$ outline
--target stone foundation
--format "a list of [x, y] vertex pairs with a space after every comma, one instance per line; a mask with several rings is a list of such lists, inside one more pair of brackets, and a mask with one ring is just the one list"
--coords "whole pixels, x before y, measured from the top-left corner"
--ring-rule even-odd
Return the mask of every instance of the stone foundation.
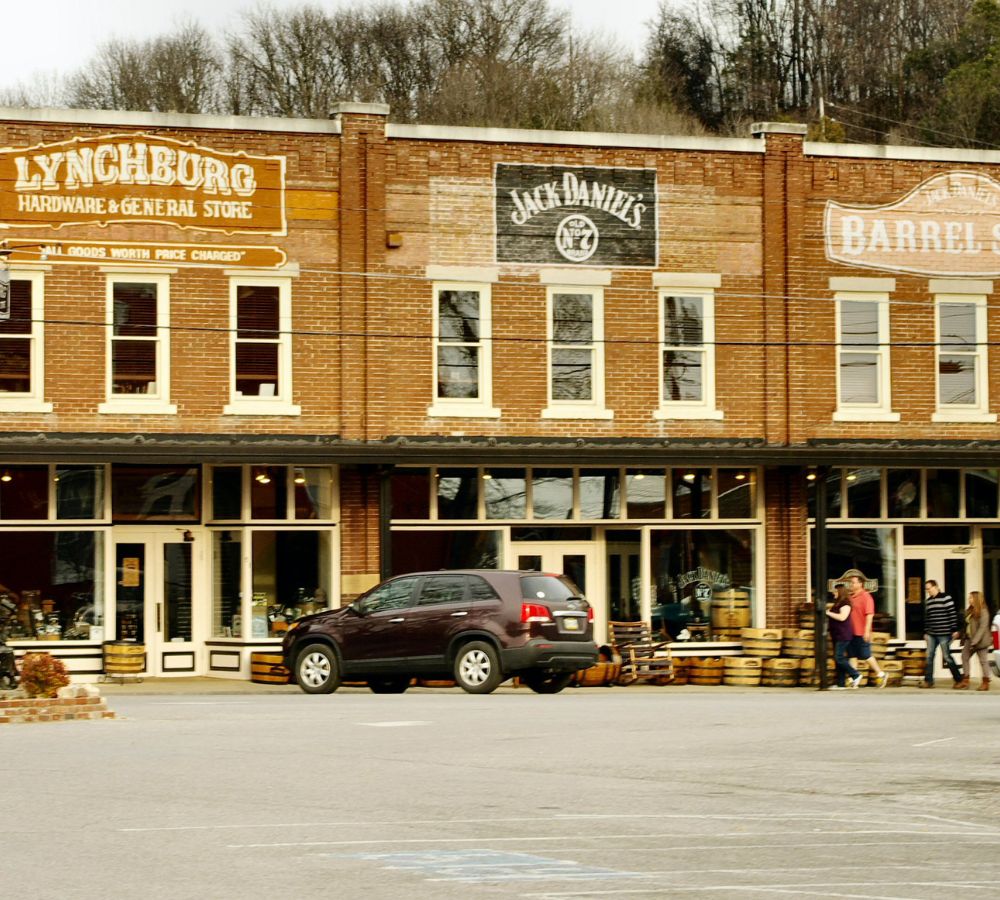
[[21, 692], [11, 692], [6, 696], [0, 694], [0, 724], [101, 719], [115, 718], [115, 713], [107, 708], [106, 702], [95, 687], [83, 685], [73, 685], [59, 689], [57, 698], [25, 698], [17, 695]]

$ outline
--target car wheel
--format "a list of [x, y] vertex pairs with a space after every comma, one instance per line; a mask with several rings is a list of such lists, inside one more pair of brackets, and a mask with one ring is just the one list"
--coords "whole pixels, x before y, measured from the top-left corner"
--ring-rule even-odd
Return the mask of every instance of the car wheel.
[[466, 692], [480, 694], [490, 693], [496, 689], [502, 680], [502, 676], [497, 651], [489, 643], [477, 641], [466, 644], [459, 651], [454, 664], [454, 675], [456, 683]]
[[341, 679], [338, 662], [335, 654], [331, 648], [324, 644], [312, 644], [305, 647], [297, 656], [295, 667], [296, 681], [304, 692], [312, 694], [332, 693], [339, 687]]
[[521, 680], [533, 691], [540, 694], [554, 694], [563, 690], [571, 681], [573, 676], [573, 672], [557, 672], [534, 671], [521, 675]]
[[387, 677], [371, 678], [367, 680], [368, 687], [373, 693], [380, 694], [396, 694], [405, 692], [410, 685], [411, 681], [410, 676], [385, 676]]

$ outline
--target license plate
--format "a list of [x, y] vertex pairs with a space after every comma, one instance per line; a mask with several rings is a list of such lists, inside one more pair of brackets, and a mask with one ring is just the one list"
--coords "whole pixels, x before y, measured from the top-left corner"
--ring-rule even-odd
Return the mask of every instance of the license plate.
[[568, 617], [564, 619], [564, 629], [568, 631], [574, 631], [579, 630], [579, 621], [575, 618], [570, 618]]

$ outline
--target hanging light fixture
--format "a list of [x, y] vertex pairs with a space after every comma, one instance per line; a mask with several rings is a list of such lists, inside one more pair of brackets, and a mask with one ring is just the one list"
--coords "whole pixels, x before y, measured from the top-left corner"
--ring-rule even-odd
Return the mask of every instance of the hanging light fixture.
[[296, 468], [294, 471], [293, 482], [298, 485], [306, 484], [306, 478], [304, 472], [301, 468]]
[[5, 470], [0, 477], [0, 482], [7, 483], [11, 482], [13, 479], [13, 477], [9, 470]]

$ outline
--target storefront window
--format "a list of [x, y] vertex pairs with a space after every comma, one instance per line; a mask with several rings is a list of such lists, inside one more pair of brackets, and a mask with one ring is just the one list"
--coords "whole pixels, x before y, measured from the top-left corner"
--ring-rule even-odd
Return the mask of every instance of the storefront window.
[[959, 516], [960, 486], [960, 469], [928, 469], [926, 473], [927, 485], [927, 518], [953, 518]]
[[104, 517], [104, 466], [71, 466], [57, 466], [55, 471], [56, 493], [56, 518], [61, 519], [99, 519]]
[[921, 471], [917, 469], [888, 469], [887, 475], [888, 512], [889, 518], [918, 518], [921, 514]]
[[330, 532], [309, 530], [263, 531], [253, 530], [251, 540], [252, 566], [251, 628], [249, 637], [253, 639], [282, 637], [294, 618], [327, 607], [330, 587], [331, 537]]
[[881, 497], [881, 478], [882, 470], [878, 468], [860, 468], [848, 470], [845, 477], [847, 487], [848, 513], [848, 518], [880, 518], [882, 514]]
[[[836, 468], [826, 473], [826, 518], [840, 518], [841, 511], [842, 469]], [[807, 493], [808, 515], [811, 519], [816, 517], [816, 473], [811, 471], [807, 477]]]
[[438, 469], [437, 489], [438, 519], [457, 520], [475, 520], [478, 516], [478, 470], [473, 468]]
[[755, 517], [756, 503], [756, 474], [754, 470], [732, 469], [719, 469], [717, 474], [718, 482], [718, 517], [722, 519], [747, 519]]
[[522, 519], [526, 518], [527, 500], [527, 483], [525, 469], [487, 469], [484, 473], [485, 512], [487, 519]]
[[17, 641], [102, 640], [104, 620], [103, 579], [103, 533], [91, 531], [31, 531], [0, 532], [0, 634]]
[[34, 466], [5, 466], [0, 472], [0, 519], [9, 520], [44, 520], [48, 518], [48, 467], [44, 465]]
[[288, 487], [287, 483], [288, 471], [286, 466], [256, 466], [252, 468], [250, 487], [251, 519], [284, 520], [288, 515]]
[[711, 511], [712, 469], [675, 469], [672, 474], [673, 478], [673, 518], [679, 519], [700, 518], [710, 518]]
[[408, 519], [425, 520], [430, 517], [430, 468], [401, 468], [393, 471], [391, 478], [392, 519]]
[[573, 515], [573, 471], [569, 469], [540, 469], [532, 469], [532, 509], [534, 519], [571, 519]]
[[585, 519], [617, 519], [620, 514], [620, 483], [619, 472], [616, 468], [607, 470], [581, 470], [579, 474], [580, 494], [580, 518]]
[[650, 534], [650, 573], [654, 592], [651, 610], [652, 628], [661, 634], [676, 639], [697, 633], [708, 636], [710, 632], [713, 599], [721, 598], [738, 603], [748, 623], [754, 595], [755, 532], [749, 529], [711, 530], [684, 529], [680, 530], [653, 530]]
[[217, 520], [240, 520], [242, 516], [242, 466], [217, 466], [212, 468], [212, 519]]
[[113, 518], [117, 521], [197, 522], [199, 517], [200, 471], [199, 466], [155, 466], [122, 464], [112, 466], [112, 506]]
[[294, 515], [296, 520], [321, 519], [330, 519], [332, 515], [332, 478], [331, 469], [324, 467], [297, 467], [292, 469], [292, 477], [294, 504]]
[[411, 572], [444, 569], [479, 568], [496, 569], [500, 563], [501, 532], [496, 530], [464, 530], [400, 530], [392, 532], [392, 574], [396, 575]]
[[965, 492], [966, 514], [967, 518], [996, 518], [998, 514], [998, 469], [981, 469], [979, 470], [966, 470], [965, 475]]
[[[827, 563], [827, 577], [831, 579], [841, 577], [848, 569], [858, 569], [866, 579], [878, 581], [878, 588], [872, 592], [876, 608], [875, 630], [895, 633], [896, 624], [895, 611], [897, 590], [896, 577], [898, 561], [895, 528], [830, 528], [826, 534], [828, 548]], [[812, 543], [812, 530], [809, 537]]]
[[663, 519], [666, 514], [666, 477], [663, 469], [651, 469], [649, 470], [628, 470], [626, 477], [626, 495], [627, 499], [626, 516], [630, 519]]
[[213, 615], [212, 636], [217, 638], [224, 637], [243, 638], [243, 622], [241, 603], [242, 530], [228, 530], [213, 532]]

